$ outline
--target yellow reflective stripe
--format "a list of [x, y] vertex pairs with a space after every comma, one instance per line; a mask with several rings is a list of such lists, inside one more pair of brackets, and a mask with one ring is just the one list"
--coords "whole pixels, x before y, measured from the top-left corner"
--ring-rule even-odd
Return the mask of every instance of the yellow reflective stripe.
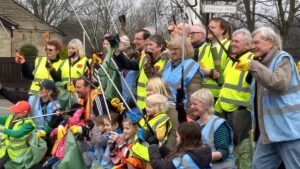
[[219, 89], [221, 88], [217, 85], [211, 84], [207, 84], [203, 83], [202, 86], [203, 88], [212, 89]]
[[250, 107], [250, 103], [249, 102], [245, 102], [237, 100], [230, 99], [228, 98], [221, 97], [219, 98], [221, 102], [230, 103], [228, 104], [238, 105], [246, 107]]
[[14, 138], [12, 139], [11, 137], [10, 142], [13, 143], [17, 143], [21, 142], [26, 141], [27, 138]]
[[144, 97], [137, 95], [137, 100], [144, 101], [146, 97]]
[[[198, 61], [200, 61], [203, 57], [206, 51], [207, 46], [209, 46], [209, 44], [202, 44], [205, 45], [202, 49], [201, 53], [198, 55]], [[201, 46], [199, 49], [199, 53], [201, 48]]]
[[42, 61], [42, 58], [44, 57], [39, 57], [38, 60], [38, 62], [36, 66], [35, 67], [34, 71], [33, 72], [33, 76], [35, 76], [38, 69]]
[[170, 119], [169, 118], [167, 115], [166, 115], [162, 117], [156, 121], [155, 122], [152, 126], [151, 126], [153, 130], [157, 130], [156, 129], [158, 126], [159, 125], [164, 122]]
[[140, 82], [138, 82], [137, 86], [144, 88], [146, 87], [146, 83]]
[[15, 146], [8, 145], [7, 148], [8, 149], [10, 149], [14, 151], [23, 149], [28, 148], [27, 144], [26, 143], [21, 145]]
[[39, 94], [39, 91], [31, 89], [29, 91], [30, 94], [34, 94], [35, 95]]

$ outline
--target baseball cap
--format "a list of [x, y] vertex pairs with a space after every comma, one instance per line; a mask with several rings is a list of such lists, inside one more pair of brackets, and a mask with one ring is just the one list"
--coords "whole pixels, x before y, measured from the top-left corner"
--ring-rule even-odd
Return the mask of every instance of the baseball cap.
[[27, 114], [29, 113], [31, 109], [30, 104], [26, 101], [20, 101], [18, 102], [14, 105], [9, 107], [12, 112], [17, 113], [27, 113]]
[[51, 89], [49, 90], [56, 91], [57, 89], [57, 88], [54, 82], [49, 80], [44, 80], [43, 82], [39, 84], [39, 86], [44, 88], [47, 89]]

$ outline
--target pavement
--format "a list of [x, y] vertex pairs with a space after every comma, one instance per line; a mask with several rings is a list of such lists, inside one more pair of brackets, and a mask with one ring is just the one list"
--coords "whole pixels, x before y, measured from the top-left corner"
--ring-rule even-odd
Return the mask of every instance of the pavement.
[[0, 116], [4, 115], [8, 115], [10, 112], [8, 108], [9, 106], [14, 105], [12, 103], [5, 99], [1, 99], [0, 97]]

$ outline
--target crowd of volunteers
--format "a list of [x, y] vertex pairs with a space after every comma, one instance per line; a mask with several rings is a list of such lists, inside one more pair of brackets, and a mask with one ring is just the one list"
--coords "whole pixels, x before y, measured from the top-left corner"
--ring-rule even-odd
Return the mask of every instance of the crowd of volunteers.
[[202, 24], [189, 24], [182, 22], [177, 24], [170, 22], [168, 28], [169, 34], [166, 38], [153, 32], [150, 28], [142, 28], [136, 31], [132, 43], [126, 35], [124, 26], [121, 35], [106, 34], [103, 38], [103, 51], [100, 55], [95, 53], [88, 57], [80, 39], [72, 39], [68, 44], [68, 58], [61, 60], [62, 44], [56, 39], [46, 40], [46, 56], [36, 57], [33, 64], [17, 51], [15, 58], [16, 63], [20, 65], [22, 72], [15, 72], [32, 81], [28, 94], [11, 91], [0, 83], [0, 94], [15, 105], [9, 107], [11, 114], [7, 116], [0, 116], [0, 132], [2, 132], [0, 143], [0, 169], [15, 166], [22, 168], [40, 168], [49, 169], [76, 168], [151, 169], [211, 169], [274, 169], [281, 168], [300, 169], [300, 79], [297, 65], [290, 54], [282, 50], [282, 43], [279, 35], [271, 27], [261, 27], [251, 32], [243, 28], [232, 31], [229, 23], [224, 18], [214, 17], [209, 20], [208, 29]]

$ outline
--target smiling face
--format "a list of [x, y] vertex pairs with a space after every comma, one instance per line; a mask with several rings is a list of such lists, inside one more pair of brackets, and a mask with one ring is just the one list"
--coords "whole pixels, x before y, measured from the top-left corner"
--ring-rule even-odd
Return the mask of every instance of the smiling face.
[[263, 38], [258, 32], [257, 34], [253, 35], [251, 49], [252, 47], [252, 52], [254, 53], [255, 57], [259, 57], [263, 58], [272, 48], [273, 47], [273, 43], [272, 39], [267, 38]]
[[74, 54], [74, 56], [78, 56], [79, 52], [78, 47], [76, 45], [72, 44], [71, 44], [69, 45], [68, 46], [68, 55], [71, 56], [72, 56], [73, 52]]
[[249, 50], [249, 45], [245, 38], [244, 34], [240, 33], [236, 34], [232, 37], [232, 39], [231, 48], [233, 53], [235, 54], [239, 54], [247, 50]]
[[191, 98], [191, 103], [190, 107], [191, 105], [191, 110], [194, 116], [196, 116], [200, 117], [204, 115], [206, 113], [208, 113], [208, 107], [199, 101], [195, 99]]
[[124, 122], [123, 123], [123, 132], [125, 140], [126, 140], [130, 139], [134, 137], [136, 133], [137, 132], [135, 127], [128, 121]]
[[144, 49], [144, 48], [147, 44], [147, 42], [144, 38], [144, 32], [139, 32], [134, 35], [134, 40], [133, 42], [136, 48], [136, 49], [140, 50]]
[[51, 60], [53, 60], [57, 58], [57, 56], [60, 52], [59, 49], [58, 51], [54, 45], [47, 45], [46, 48], [47, 57]]
[[170, 49], [170, 52], [172, 61], [176, 61], [180, 60], [182, 56], [180, 55], [182, 55], [181, 50], [181, 48], [180, 47], [176, 45], [172, 45]]
[[41, 87], [40, 86], [39, 95], [42, 99], [50, 99], [50, 97], [53, 92], [52, 90]]

